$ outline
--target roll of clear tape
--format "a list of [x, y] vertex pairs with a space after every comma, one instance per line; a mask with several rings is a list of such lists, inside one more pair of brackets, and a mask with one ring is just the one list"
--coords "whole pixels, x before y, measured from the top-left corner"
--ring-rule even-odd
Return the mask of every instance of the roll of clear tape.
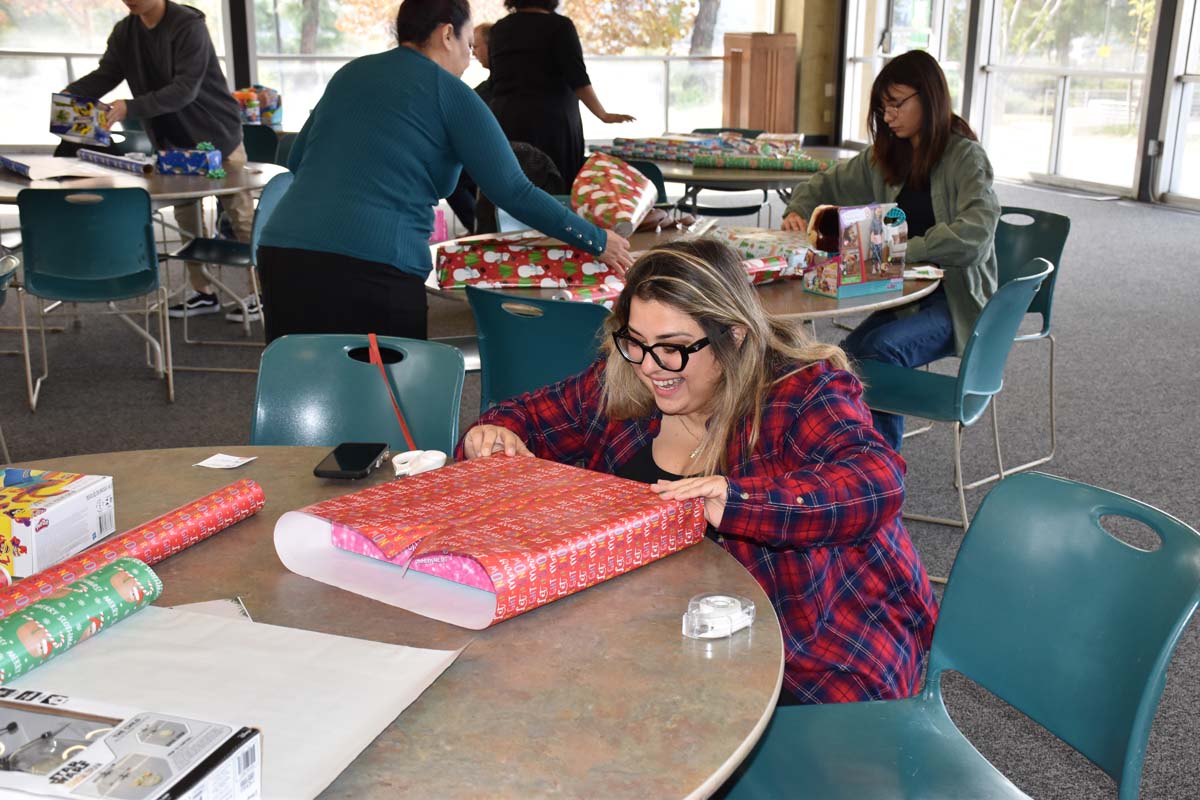
[[727, 637], [752, 624], [755, 617], [755, 603], [743, 597], [713, 593], [708, 593], [695, 596], [689, 602], [688, 608], [682, 619], [682, 632], [684, 636], [696, 639], [714, 639]]

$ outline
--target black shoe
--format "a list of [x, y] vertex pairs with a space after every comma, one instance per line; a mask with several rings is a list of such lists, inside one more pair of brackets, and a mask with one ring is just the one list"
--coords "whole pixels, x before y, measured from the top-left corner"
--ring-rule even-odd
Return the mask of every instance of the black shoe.
[[170, 318], [180, 318], [220, 313], [221, 308], [217, 295], [199, 292], [194, 292], [185, 302], [170, 306], [167, 312]]

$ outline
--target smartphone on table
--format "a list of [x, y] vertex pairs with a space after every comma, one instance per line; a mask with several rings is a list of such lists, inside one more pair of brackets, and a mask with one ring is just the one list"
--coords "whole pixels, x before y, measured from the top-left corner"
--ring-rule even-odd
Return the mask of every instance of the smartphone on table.
[[352, 442], [340, 444], [314, 468], [314, 475], [323, 478], [358, 479], [365, 477], [372, 471], [382, 465], [388, 454], [388, 445], [384, 443], [371, 443]]

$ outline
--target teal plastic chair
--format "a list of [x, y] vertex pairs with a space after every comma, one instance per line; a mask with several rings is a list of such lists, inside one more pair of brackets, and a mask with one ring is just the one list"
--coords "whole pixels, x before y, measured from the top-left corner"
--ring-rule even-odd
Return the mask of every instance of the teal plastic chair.
[[291, 150], [299, 133], [284, 133], [279, 136], [278, 143], [273, 162], [280, 166], [287, 167]]
[[[194, 238], [181, 248], [169, 254], [166, 258], [248, 270], [253, 297], [257, 298], [260, 292], [255, 269], [257, 248], [261, 233], [279, 201], [293, 181], [293, 173], [285, 172], [273, 177], [263, 189], [254, 214], [251, 242], [247, 243], [234, 240], [203, 237]], [[247, 301], [229, 286], [205, 270], [206, 277], [218, 288], [233, 298], [242, 311], [242, 323], [244, 336], [249, 337], [251, 333]], [[261, 343], [218, 340], [191, 340], [188, 331], [188, 316], [183, 318], [183, 331], [184, 341], [190, 344], [217, 344], [261, 347]]]
[[[28, 399], [31, 410], [36, 410], [40, 389], [49, 372], [45, 341], [44, 315], [39, 311], [42, 345], [42, 375], [33, 381], [28, 332], [23, 295], [74, 303], [106, 303], [106, 313], [118, 315], [145, 342], [153, 355], [152, 363], [159, 378], [166, 379], [168, 401], [174, 400], [174, 393], [166, 289], [160, 285], [149, 194], [142, 188], [100, 189], [24, 189], [17, 195], [23, 244], [23, 285], [18, 287], [18, 301], [23, 345]], [[157, 303], [159, 327], [157, 338], [114, 305], [116, 301], [152, 295]], [[143, 311], [148, 315], [152, 309], [148, 306]]]
[[[378, 368], [369, 362], [367, 336], [355, 334], [286, 335], [272, 342], [263, 352], [257, 385], [251, 445], [277, 445], [334, 446], [343, 442], [387, 442], [394, 453], [408, 449]], [[458, 438], [459, 411], [464, 377], [463, 356], [452, 346], [427, 341], [380, 336], [378, 341], [394, 393], [418, 449], [435, 449], [451, 454]]]
[[[762, 208], [768, 204], [768, 194], [765, 189], [761, 190], [762, 198], [759, 204], [735, 206], [699, 206], [698, 195], [704, 189], [712, 191], [744, 191], [740, 189], [728, 189], [717, 187], [701, 187], [686, 183], [684, 194], [677, 206], [692, 214], [713, 217], [736, 217], [761, 214]], [[718, 134], [728, 132], [739, 133], [745, 138], [754, 139], [764, 131], [757, 129], [731, 128], [695, 128], [692, 133], [705, 134]]]
[[[1015, 467], [1006, 468], [1004, 475], [1020, 472], [1046, 463], [1053, 459], [1057, 449], [1055, 393], [1055, 340], [1051, 330], [1051, 321], [1056, 282], [1061, 270], [1061, 260], [1071, 225], [1069, 217], [1051, 212], [1021, 207], [1005, 206], [1002, 210], [995, 238], [1000, 283], [1010, 281], [1030, 259], [1041, 257], [1055, 265], [1055, 271], [1044, 280], [1027, 311], [1042, 318], [1040, 328], [1036, 331], [1015, 336], [1017, 342], [1049, 341], [1049, 375], [1048, 380], [1050, 445], [1048, 453]], [[1003, 476], [996, 474], [990, 477], [994, 480]]]
[[279, 143], [279, 137], [275, 130], [269, 126], [258, 124], [242, 124], [243, 142], [249, 162], [274, 163]]
[[[1173, 651], [1200, 600], [1200, 535], [1181, 521], [1143, 503], [1094, 487], [1035, 472], [1003, 479], [984, 500], [957, 555], [935, 629], [925, 686], [919, 695], [901, 700], [777, 708], [764, 736], [726, 797], [732, 800], [805, 796], [825, 800], [871, 798], [1027, 798], [974, 748], [948, 716], [940, 687], [944, 672], [959, 672], [1027, 715], [1097, 765], [1117, 783], [1119, 800], [1137, 799], [1145, 750]], [[1099, 523], [1108, 515], [1131, 518], [1149, 527], [1162, 540], [1159, 548], [1147, 553], [1113, 537]]]
[[[859, 362], [860, 372], [865, 388], [864, 399], [870, 409], [950, 423], [954, 426], [954, 483], [957, 488], [961, 516], [959, 520], [907, 513], [908, 519], [966, 528], [968, 523], [964, 489], [979, 485], [988, 479], [965, 485], [962, 474], [961, 446], [963, 428], [975, 424], [988, 408], [991, 400], [1002, 389], [1004, 367], [1018, 329], [1035, 294], [1054, 268], [1046, 259], [1034, 258], [994, 293], [982, 311], [969, 337], [956, 375], [944, 375], [925, 370], [902, 367], [872, 360]], [[999, 474], [1004, 473], [997, 421], [993, 409], [993, 435]]]
[[597, 357], [602, 326], [609, 313], [604, 306], [590, 303], [520, 297], [468, 286], [466, 292], [477, 324], [481, 369], [481, 413], [498, 402], [541, 388], [586, 369]]

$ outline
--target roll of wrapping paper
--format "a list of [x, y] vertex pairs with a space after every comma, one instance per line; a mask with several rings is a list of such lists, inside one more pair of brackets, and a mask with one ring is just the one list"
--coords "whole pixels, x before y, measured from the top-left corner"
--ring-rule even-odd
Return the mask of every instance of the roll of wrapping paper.
[[87, 149], [80, 149], [76, 155], [82, 160], [112, 168], [144, 175], [152, 174], [155, 170], [155, 163], [144, 160]]
[[0, 592], [0, 620], [123, 557], [135, 558], [148, 564], [154, 564], [256, 513], [265, 505], [263, 489], [254, 480], [243, 479], [126, 532], [109, 538], [93, 547], [54, 566], [30, 576]]
[[623, 289], [623, 285], [609, 284], [595, 286], [560, 288], [552, 291], [552, 298], [557, 300], [581, 302], [588, 302], [605, 305], [611, 304], [620, 294]]
[[783, 157], [747, 155], [697, 155], [692, 165], [697, 168], [716, 168], [770, 170], [802, 172], [820, 172], [828, 168], [832, 162], [822, 159], [816, 159], [802, 155]]
[[122, 558], [67, 586], [61, 587], [44, 598], [0, 621], [0, 683], [5, 683], [29, 671], [153, 602], [162, 594], [162, 582], [149, 566], [134, 558]]
[[782, 255], [775, 255], [758, 258], [745, 259], [741, 262], [751, 284], [763, 284], [773, 282], [796, 274], [796, 270], [789, 266], [789, 257]]

